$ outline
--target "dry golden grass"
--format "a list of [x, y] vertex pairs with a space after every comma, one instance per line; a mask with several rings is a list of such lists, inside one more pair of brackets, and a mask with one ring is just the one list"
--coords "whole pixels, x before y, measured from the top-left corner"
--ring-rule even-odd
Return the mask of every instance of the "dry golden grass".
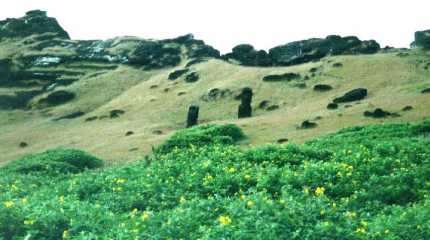
[[[419, 61], [428, 57], [419, 52], [413, 53], [406, 57], [399, 57], [394, 53], [370, 55], [329, 57], [318, 62], [289, 67], [264, 68], [239, 66], [216, 60], [212, 60], [191, 67], [200, 74], [200, 80], [195, 83], [187, 83], [182, 79], [171, 81], [167, 80], [167, 75], [175, 69], [146, 72], [125, 66], [94, 78], [85, 78], [66, 88], [77, 93], [78, 99], [48, 111], [0, 111], [0, 162], [5, 162], [29, 153], [38, 152], [49, 148], [64, 147], [83, 149], [112, 163], [122, 163], [139, 159], [151, 152], [151, 147], [160, 143], [171, 133], [184, 127], [187, 109], [190, 104], [200, 104], [200, 123], [224, 122], [235, 123], [242, 127], [249, 138], [247, 144], [275, 143], [278, 138], [287, 138], [291, 141], [300, 143], [311, 138], [336, 131], [344, 127], [382, 122], [386, 123], [412, 121], [419, 121], [430, 115], [429, 100], [430, 95], [421, 94], [420, 90], [425, 87], [430, 87], [430, 71], [423, 69]], [[229, 89], [237, 92], [245, 86], [252, 87], [255, 93], [253, 103], [254, 117], [238, 120], [237, 115], [238, 102], [231, 97], [212, 102], [205, 102], [200, 98], [212, 88]], [[299, 73], [303, 76], [310, 75], [309, 70], [314, 67], [320, 68], [316, 76], [306, 81], [307, 88], [301, 89], [294, 86], [297, 81], [288, 83], [280, 82], [262, 82], [264, 75], [291, 72]], [[369, 96], [361, 101], [351, 103], [348, 109], [343, 103], [338, 110], [327, 110], [326, 105], [334, 98], [356, 87], [366, 87], [369, 91]], [[362, 114], [366, 110], [373, 110], [376, 106], [392, 112], [398, 112], [402, 116], [395, 118], [378, 119], [366, 118]], [[127, 112], [122, 117], [114, 119], [105, 119], [88, 122], [83, 121], [87, 117], [108, 115], [112, 109], [121, 109]], [[85, 116], [77, 119], [54, 122], [50, 119], [78, 110], [88, 112]], [[316, 129], [297, 130], [302, 121], [322, 116]], [[322, 93], [314, 92], [311, 87], [317, 83], [326, 83], [335, 87], [332, 91]], [[280, 106], [279, 110], [269, 111], [258, 109], [258, 105], [264, 99]], [[407, 112], [400, 111], [406, 105], [414, 106], [414, 110]], [[28, 142], [29, 146], [21, 149], [17, 145], [22, 141]], [[335, 62], [341, 62], [344, 67], [338, 68], [331, 67]], [[134, 135], [126, 137], [126, 131], [134, 131]], [[155, 134], [154, 130], [162, 130], [162, 135]], [[178, 96], [181, 91], [186, 93]]]

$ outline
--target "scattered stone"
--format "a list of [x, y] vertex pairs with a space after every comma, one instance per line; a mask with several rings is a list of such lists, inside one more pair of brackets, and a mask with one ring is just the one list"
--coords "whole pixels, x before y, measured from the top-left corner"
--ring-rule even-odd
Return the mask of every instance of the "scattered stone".
[[284, 73], [286, 74], [274, 75], [268, 75], [263, 78], [263, 81], [269, 82], [286, 81], [291, 81], [297, 79], [298, 79], [301, 77], [300, 74], [292, 73]]
[[99, 115], [98, 119], [101, 120], [108, 118], [110, 116], [104, 115], [100, 116]]
[[341, 63], [334, 63], [332, 66], [336, 68], [344, 67], [343, 66], [343, 64]]
[[282, 144], [287, 142], [290, 141], [286, 138], [280, 138], [282, 139], [278, 139], [277, 142], [278, 144]]
[[153, 130], [152, 133], [156, 135], [160, 135], [164, 133], [160, 130]]
[[224, 89], [212, 88], [214, 89], [210, 89], [208, 93], [202, 96], [202, 100], [207, 101], [215, 101], [222, 98], [229, 97], [234, 93], [229, 89]]
[[170, 88], [166, 88], [162, 91], [166, 92], [169, 92]]
[[81, 111], [77, 111], [72, 113], [53, 119], [53, 121], [57, 121], [65, 119], [71, 119], [78, 118], [84, 115], [85, 115], [85, 113]]
[[151, 84], [150, 89], [154, 89], [158, 87], [158, 85], [152, 85]]
[[306, 75], [304, 78], [304, 80], [309, 80], [310, 79], [309, 76]]
[[149, 100], [151, 101], [149, 102], [153, 102], [157, 100], [153, 98]]
[[313, 89], [314, 91], [323, 92], [329, 91], [333, 89], [334, 88], [330, 85], [326, 84], [318, 84], [314, 86]]
[[126, 113], [125, 112], [124, 110], [116, 109], [115, 110], [111, 110], [110, 113], [109, 117], [112, 118], [117, 118]]
[[264, 100], [260, 102], [258, 106], [260, 110], [261, 109], [264, 109], [268, 107], [270, 102], [269, 100]]
[[318, 116], [314, 118], [314, 121], [317, 121], [323, 119], [323, 117], [322, 116]]
[[367, 89], [363, 88], [358, 88], [353, 90], [352, 90], [344, 94], [342, 97], [336, 98], [332, 101], [335, 103], [340, 103], [356, 101], [364, 99], [367, 95]]
[[20, 148], [24, 148], [28, 146], [28, 143], [24, 142], [21, 142], [19, 145]]
[[422, 94], [429, 93], [430, 93], [430, 88], [427, 88], [421, 91]]
[[96, 116], [92, 116], [94, 117], [89, 117], [84, 120], [87, 122], [89, 122], [97, 120], [99, 118]]
[[180, 92], [176, 95], [179, 96], [181, 96], [186, 94], [186, 92]]
[[125, 135], [126, 136], [130, 136], [134, 134], [134, 132], [132, 131], [127, 131]]
[[128, 150], [131, 152], [133, 152], [139, 150], [139, 148], [132, 148]]
[[272, 111], [276, 110], [280, 108], [279, 105], [272, 105], [266, 108], [267, 111]]
[[251, 105], [253, 93], [252, 89], [248, 87], [247, 87], [243, 89], [241, 95], [241, 104], [239, 105], [238, 112], [238, 118], [242, 118], [251, 117], [252, 113], [252, 109]]
[[186, 73], [189, 72], [190, 69], [186, 68], [184, 69], [177, 70], [169, 74], [168, 79], [173, 81], [174, 80], [178, 79], [179, 78]]
[[334, 103], [330, 103], [327, 105], [327, 109], [332, 110], [337, 109], [338, 108], [338, 104]]
[[413, 107], [411, 106], [406, 106], [401, 110], [404, 111], [409, 111], [413, 110]]
[[305, 89], [307, 87], [306, 83], [298, 83], [293, 86], [301, 89]]
[[302, 129], [309, 129], [317, 127], [319, 125], [316, 123], [308, 121], [310, 120], [306, 120], [303, 122], [302, 123], [300, 127]]
[[382, 118], [388, 117], [388, 116], [392, 115], [391, 113], [383, 110], [384, 109], [378, 108], [376, 109], [372, 112], [373, 111], [366, 111], [363, 113], [365, 117]]
[[198, 124], [199, 108], [199, 106], [195, 105], [191, 105], [188, 110], [187, 122], [186, 126], [187, 128], [192, 127]]
[[190, 83], [197, 82], [199, 80], [199, 76], [197, 72], [191, 72], [193, 73], [188, 73], [190, 74], [186, 75], [185, 80], [185, 82]]
[[349, 104], [347, 105], [345, 105], [344, 108], [349, 108], [353, 106]]
[[314, 73], [318, 71], [318, 68], [314, 67], [309, 70], [310, 73]]

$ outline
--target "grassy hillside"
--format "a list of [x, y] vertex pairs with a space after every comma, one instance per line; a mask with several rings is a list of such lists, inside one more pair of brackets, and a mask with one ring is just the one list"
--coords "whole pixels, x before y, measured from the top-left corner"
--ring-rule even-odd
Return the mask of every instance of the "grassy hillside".
[[101, 163], [99, 159], [80, 151], [59, 149], [33, 155], [14, 161], [0, 169], [0, 239], [16, 239], [232, 239], [300, 239], [319, 240], [323, 239], [380, 240], [384, 239], [423, 240], [430, 238], [430, 204], [429, 200], [430, 178], [429, 121], [418, 124], [391, 124], [348, 128], [334, 134], [310, 141], [302, 145], [267, 145], [244, 150], [234, 145], [244, 137], [241, 130], [233, 125], [211, 125], [178, 132], [154, 150], [158, 153], [141, 161], [124, 166], [110, 167], [100, 170]]
[[[243, 147], [265, 143], [273, 143], [282, 138], [287, 138], [292, 142], [301, 143], [309, 139], [339, 130], [344, 127], [366, 124], [420, 121], [424, 118], [430, 116], [429, 94], [421, 94], [421, 90], [430, 87], [430, 75], [428, 54], [418, 50], [392, 50], [391, 52], [369, 55], [337, 56], [327, 57], [315, 62], [288, 67], [245, 67], [219, 60], [212, 59], [190, 66], [191, 71], [196, 71], [201, 78], [196, 82], [187, 84], [182, 77], [174, 81], [168, 80], [169, 74], [175, 70], [183, 68], [188, 61], [182, 61], [182, 66], [149, 71], [125, 65], [119, 65], [114, 69], [99, 70], [87, 67], [96, 63], [85, 63], [45, 68], [45, 71], [72, 70], [82, 72], [79, 80], [68, 86], [60, 86], [55, 90], [65, 90], [75, 93], [77, 97], [68, 103], [54, 107], [39, 109], [36, 102], [47, 95], [40, 95], [30, 102], [31, 110], [0, 110], [0, 161], [4, 163], [29, 153], [37, 152], [56, 147], [71, 147], [85, 150], [112, 163], [120, 163], [134, 160], [151, 152], [151, 148], [164, 140], [173, 132], [184, 127], [187, 109], [190, 104], [198, 104], [200, 108], [200, 123], [235, 123], [245, 130], [249, 136], [248, 141], [241, 143]], [[254, 92], [253, 108], [254, 113], [252, 118], [237, 120], [238, 101], [233, 99], [243, 87], [251, 87]], [[368, 88], [369, 95], [363, 100], [346, 104], [341, 104], [337, 110], [325, 109], [328, 103], [348, 91], [360, 87]], [[282, 74], [287, 72], [297, 73], [301, 75], [299, 79], [288, 82], [262, 82], [264, 76], [274, 74]], [[399, 116], [377, 119], [364, 117], [362, 112], [382, 108]], [[231, 91], [231, 95], [211, 101], [206, 101], [201, 98], [214, 88]], [[316, 92], [312, 89], [315, 84], [330, 84], [334, 89], [326, 92]], [[78, 111], [86, 114], [78, 118], [52, 121], [54, 119]], [[311, 129], [296, 129], [306, 119], [317, 123], [318, 127]], [[276, 105], [280, 108], [271, 111], [258, 108], [263, 99], [269, 101], [269, 106]], [[111, 110], [124, 110], [124, 114], [117, 118], [109, 118]], [[12, 93], [22, 88], [0, 88], [0, 95]], [[2, 47], [1, 54], [10, 53], [13, 49]], [[413, 106], [413, 111], [401, 111], [406, 106]], [[23, 149], [19, 147], [20, 142], [25, 142], [29, 145]], [[110, 64], [101, 64], [100, 68], [108, 68]], [[99, 118], [93, 121], [84, 120], [93, 117]], [[130, 136], [124, 136], [129, 131], [135, 132]]]

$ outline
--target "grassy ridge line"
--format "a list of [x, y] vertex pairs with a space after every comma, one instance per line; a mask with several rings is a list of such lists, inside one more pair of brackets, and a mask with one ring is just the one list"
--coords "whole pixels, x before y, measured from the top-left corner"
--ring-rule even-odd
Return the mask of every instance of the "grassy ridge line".
[[163, 153], [139, 162], [121, 167], [112, 167], [96, 172], [90, 171], [74, 174], [58, 174], [17, 173], [3, 168], [0, 180], [0, 238], [9, 239], [28, 237], [32, 239], [316, 239], [405, 239], [424, 240], [430, 237], [430, 217], [429, 206], [430, 177], [429, 122], [417, 124], [380, 125], [345, 129], [338, 133], [312, 141], [302, 146], [290, 145], [269, 145], [243, 150], [233, 145], [231, 141], [209, 142], [201, 147], [191, 144], [205, 135], [231, 138], [241, 130], [231, 126], [202, 126], [176, 133], [167, 143]]

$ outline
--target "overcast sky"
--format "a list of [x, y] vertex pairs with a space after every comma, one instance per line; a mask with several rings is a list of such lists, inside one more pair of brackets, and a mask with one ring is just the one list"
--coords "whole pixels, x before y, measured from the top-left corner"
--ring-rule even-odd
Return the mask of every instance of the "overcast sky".
[[158, 39], [170, 38], [189, 33], [193, 33], [197, 39], [201, 39], [223, 52], [227, 52], [234, 46], [241, 43], [249, 43], [260, 49], [266, 49], [289, 42], [314, 37], [324, 37], [331, 34], [348, 35], [355, 35], [362, 39], [375, 39], [383, 46], [408, 47], [416, 30], [430, 29], [430, 1], [426, 0], [266, 0], [262, 1], [250, 0], [96, 0], [1, 0], [0, 19], [23, 16], [26, 11], [36, 9], [48, 10], [48, 15], [56, 18], [73, 39], [104, 39], [127, 35]]

